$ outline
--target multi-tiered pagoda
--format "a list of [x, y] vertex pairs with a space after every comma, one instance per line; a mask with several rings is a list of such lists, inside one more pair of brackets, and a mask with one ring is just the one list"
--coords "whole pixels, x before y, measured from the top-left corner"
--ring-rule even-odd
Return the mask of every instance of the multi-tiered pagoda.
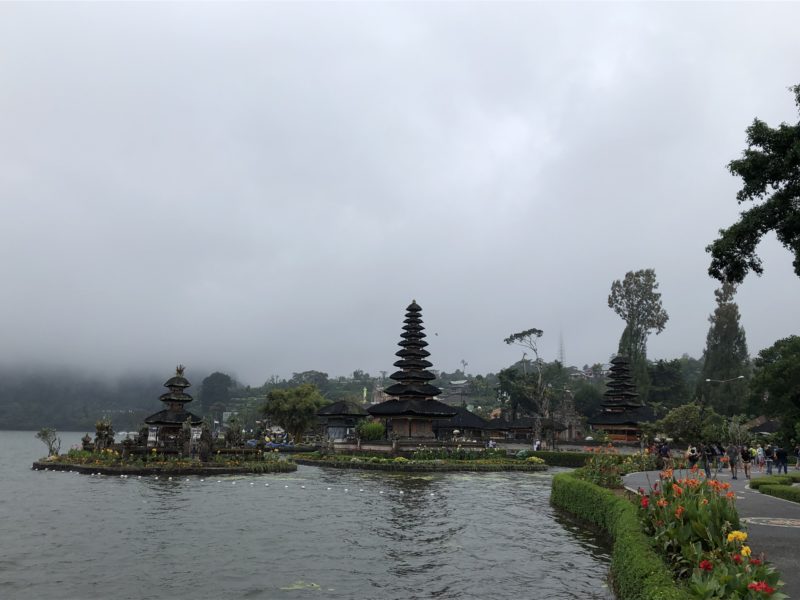
[[166, 405], [165, 409], [146, 418], [145, 423], [150, 426], [151, 434], [148, 439], [149, 446], [154, 441], [161, 446], [171, 446], [177, 444], [183, 425], [189, 420], [192, 427], [199, 426], [202, 422], [201, 418], [186, 410], [185, 405], [193, 400], [192, 396], [185, 392], [186, 388], [192, 386], [184, 376], [184, 365], [179, 365], [174, 376], [163, 384], [170, 392], [161, 395], [159, 399]]
[[425, 348], [427, 344], [421, 317], [421, 307], [413, 300], [408, 307], [399, 345], [401, 348], [396, 354], [400, 359], [393, 364], [400, 369], [389, 377], [396, 382], [383, 391], [392, 398], [367, 409], [372, 416], [386, 420], [388, 429], [393, 437], [400, 439], [434, 439], [433, 421], [453, 418], [457, 414], [453, 408], [434, 399], [442, 391], [428, 382], [436, 378], [434, 374], [427, 370], [433, 364], [426, 359], [430, 354]]
[[593, 430], [606, 432], [612, 440], [625, 441], [637, 441], [641, 434], [641, 429], [639, 424], [655, 420], [655, 415], [651, 407], [645, 405], [640, 401], [631, 377], [629, 360], [621, 355], [612, 359], [608, 375], [607, 387], [601, 407], [600, 412], [588, 421]]

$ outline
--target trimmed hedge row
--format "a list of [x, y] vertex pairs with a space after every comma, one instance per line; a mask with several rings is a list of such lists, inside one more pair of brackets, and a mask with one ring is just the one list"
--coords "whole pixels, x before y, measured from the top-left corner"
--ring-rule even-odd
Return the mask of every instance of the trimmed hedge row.
[[788, 485], [763, 485], [758, 489], [761, 493], [792, 501], [795, 502], [800, 503], [800, 487], [795, 487]]
[[642, 531], [636, 508], [632, 503], [608, 490], [577, 478], [573, 473], [560, 473], [553, 478], [551, 497], [552, 504], [600, 528], [609, 534], [613, 540], [611, 571], [613, 586], [619, 600], [685, 600], [689, 598], [688, 592], [674, 581], [670, 570], [653, 548], [650, 540]]
[[511, 471], [534, 472], [547, 470], [547, 465], [537, 465], [519, 461], [515, 463], [480, 463], [472, 461], [452, 461], [398, 462], [372, 463], [364, 461], [354, 462], [304, 458], [295, 458], [294, 462], [301, 465], [336, 468], [341, 469], [351, 469], [402, 472], [496, 472]]
[[560, 451], [533, 451], [526, 454], [542, 458], [550, 466], [576, 468], [583, 467], [588, 459], [594, 455], [593, 453]]
[[749, 485], [751, 489], [760, 489], [761, 486], [770, 485], [791, 485], [793, 481], [791, 477], [784, 475], [770, 475], [751, 479]]

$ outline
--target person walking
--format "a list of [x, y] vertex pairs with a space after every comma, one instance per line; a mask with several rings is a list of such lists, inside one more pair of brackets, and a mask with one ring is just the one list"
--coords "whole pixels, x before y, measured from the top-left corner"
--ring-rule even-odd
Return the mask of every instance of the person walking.
[[759, 473], [763, 472], [765, 459], [764, 454], [764, 450], [761, 444], [758, 444], [756, 450], [756, 463]]
[[746, 444], [742, 445], [740, 451], [741, 461], [744, 473], [746, 479], [750, 480], [750, 473], [751, 461], [752, 459], [749, 446], [745, 443]]
[[706, 477], [709, 478], [711, 477], [711, 466], [713, 462], [715, 453], [712, 445], [706, 443], [701, 445], [700, 449], [701, 459], [701, 464], [705, 472]]
[[788, 454], [786, 450], [781, 445], [774, 450], [775, 458], [775, 463], [777, 467], [777, 474], [781, 474], [781, 469], [783, 469], [784, 474], [788, 474]]
[[732, 479], [738, 479], [737, 474], [737, 465], [739, 457], [739, 449], [733, 443], [729, 443], [727, 448], [725, 454], [728, 460], [730, 469], [731, 471]]
[[764, 450], [765, 454], [766, 472], [767, 475], [772, 475], [773, 464], [774, 456], [774, 452], [773, 448], [771, 444], [767, 444]]
[[797, 444], [795, 448], [795, 455], [797, 460], [796, 461], [795, 470], [800, 470], [800, 444]]

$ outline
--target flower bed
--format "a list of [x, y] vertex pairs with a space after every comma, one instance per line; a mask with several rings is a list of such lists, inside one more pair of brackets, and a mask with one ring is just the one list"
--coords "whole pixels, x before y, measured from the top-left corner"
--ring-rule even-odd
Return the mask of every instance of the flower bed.
[[664, 471], [649, 493], [640, 490], [639, 515], [645, 532], [653, 541], [655, 548], [663, 555], [677, 580], [685, 581], [691, 598], [720, 600], [770, 598], [774, 600], [787, 597], [776, 590], [782, 585], [777, 571], [764, 563], [763, 557], [756, 557], [746, 542], [747, 534], [738, 530], [739, 520], [734, 504], [735, 494], [730, 488], [730, 484], [706, 479], [695, 469], [686, 477], [677, 479], [672, 470]]
[[793, 477], [786, 475], [771, 475], [750, 479], [749, 485], [751, 489], [759, 489], [763, 485], [792, 485], [793, 481]]
[[52, 456], [34, 463], [32, 468], [88, 473], [143, 475], [153, 474], [204, 475], [232, 473], [258, 473], [289, 472], [297, 470], [297, 465], [293, 462], [280, 459], [276, 453], [263, 453], [257, 457], [247, 456], [214, 455], [211, 461], [206, 462], [175, 456], [167, 456], [154, 452], [147, 456], [140, 455], [124, 457], [115, 450], [107, 449], [97, 452], [70, 450], [67, 455]]
[[346, 469], [357, 469], [408, 472], [455, 471], [488, 472], [499, 471], [542, 471], [548, 468], [544, 461], [536, 457], [532, 457], [525, 459], [512, 459], [495, 456], [484, 459], [461, 459], [417, 458], [372, 456], [362, 455], [356, 456], [339, 454], [322, 456], [316, 453], [295, 456], [295, 462], [302, 465], [319, 466]]
[[649, 538], [642, 531], [636, 508], [630, 501], [588, 481], [582, 480], [575, 472], [558, 474], [553, 479], [551, 498], [552, 504], [599, 528], [608, 534], [613, 541], [611, 572], [612, 585], [619, 600], [688, 600], [689, 596], [684, 587], [676, 584], [669, 569], [654, 549]]

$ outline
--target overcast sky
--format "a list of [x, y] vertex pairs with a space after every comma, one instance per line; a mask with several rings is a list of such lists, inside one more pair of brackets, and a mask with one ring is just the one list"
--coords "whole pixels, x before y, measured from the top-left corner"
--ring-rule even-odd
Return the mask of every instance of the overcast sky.
[[[669, 319], [665, 332], [648, 340], [649, 358], [701, 356], [714, 300], [705, 247], [738, 216], [737, 181], [725, 168], [745, 148], [745, 129], [756, 116], [773, 125], [799, 120], [789, 86], [800, 82], [800, 4], [284, 3], [148, 3], [20, 4], [0, 2], [0, 363], [58, 364], [116, 373], [133, 369], [169, 373], [178, 361], [199, 370], [222, 369], [250, 384], [312, 368], [334, 375], [392, 370], [405, 308], [414, 297], [423, 308], [434, 368], [453, 372], [465, 359], [470, 373], [497, 371], [522, 355], [502, 340], [518, 330], [540, 327], [542, 358], [557, 359], [561, 335], [567, 364], [606, 362], [614, 352], [625, 323], [606, 305], [611, 283], [632, 269], [655, 268]], [[751, 354], [800, 330], [800, 280], [792, 273], [791, 256], [772, 236], [758, 248], [767, 273], [748, 277], [737, 295]]]

